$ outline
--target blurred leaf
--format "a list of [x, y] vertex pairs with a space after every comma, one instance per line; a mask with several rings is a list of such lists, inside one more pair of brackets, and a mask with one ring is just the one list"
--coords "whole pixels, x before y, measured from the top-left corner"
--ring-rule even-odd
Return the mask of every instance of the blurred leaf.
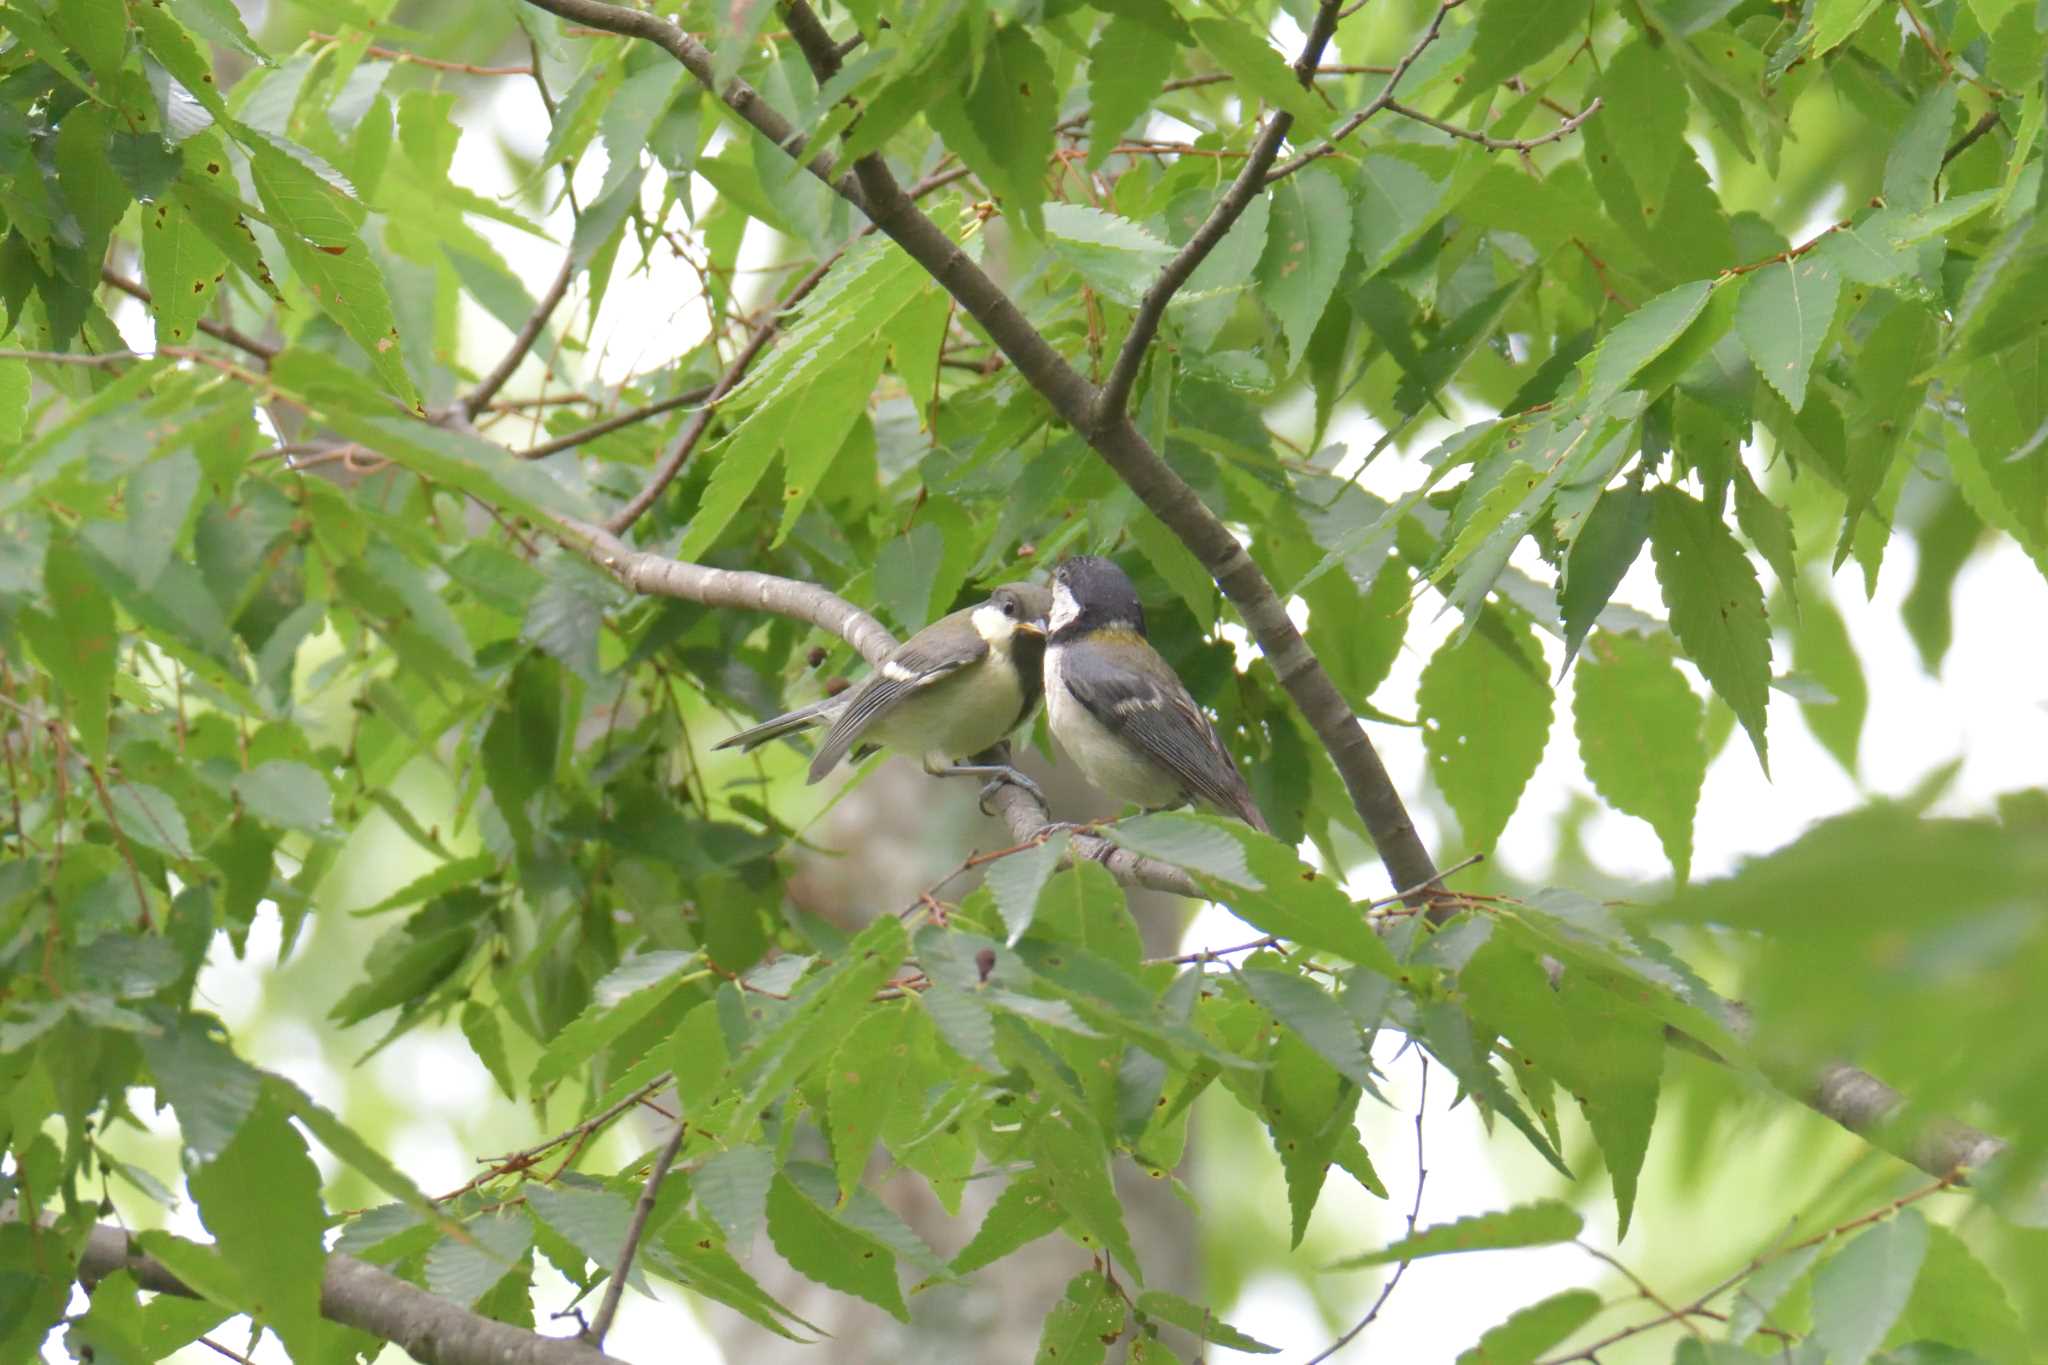
[[1917, 1211], [1909, 1209], [1856, 1235], [1814, 1274], [1814, 1333], [1828, 1348], [1830, 1360], [1845, 1365], [1861, 1365], [1870, 1358], [1904, 1310], [1927, 1251], [1929, 1227]]
[[1265, 34], [1253, 26], [1233, 20], [1204, 18], [1191, 21], [1189, 27], [1200, 45], [1253, 96], [1291, 115], [1297, 124], [1292, 133], [1299, 139], [1319, 136], [1328, 128], [1332, 113], [1315, 94], [1300, 83], [1286, 61], [1268, 44]]
[[1828, 691], [1831, 701], [1800, 700], [1800, 710], [1809, 728], [1853, 780], [1857, 775], [1861, 733], [1868, 706], [1868, 692], [1859, 658], [1840, 615], [1826, 592], [1810, 592], [1792, 632], [1792, 666], [1801, 674], [1812, 678]]
[[108, 740], [108, 704], [116, 667], [117, 638], [112, 603], [92, 572], [89, 562], [69, 539], [52, 538], [43, 566], [44, 589], [54, 611], [25, 613], [21, 618], [23, 629], [41, 661], [69, 701], [68, 712], [87, 754], [97, 762], [105, 762]]
[[1456, 1365], [1532, 1365], [1537, 1358], [1566, 1340], [1597, 1313], [1601, 1307], [1600, 1296], [1585, 1290], [1568, 1290], [1517, 1311], [1502, 1323], [1484, 1333], [1477, 1344], [1460, 1355]]
[[1581, 1219], [1569, 1206], [1557, 1201], [1537, 1201], [1501, 1211], [1458, 1219], [1451, 1223], [1434, 1225], [1377, 1251], [1365, 1253], [1336, 1262], [1330, 1269], [1353, 1269], [1443, 1254], [1553, 1244], [1574, 1240], [1584, 1227]]
[[1761, 590], [1754, 570], [1740, 546], [1714, 511], [1669, 485], [1653, 492], [1651, 540], [1658, 576], [1674, 633], [1714, 690], [1729, 704], [1753, 741], [1760, 762], [1768, 773], [1764, 729], [1771, 649]]
[[[1120, 133], [1151, 109], [1159, 87], [1171, 73], [1175, 44], [1155, 28], [1128, 16], [1115, 15], [1101, 28], [1090, 51], [1088, 70], [1090, 138], [1086, 167], [1091, 173], [1104, 164]], [[1047, 205], [1046, 222], [1050, 230], [1055, 209], [1066, 210], [1072, 205]]]
[[1596, 791], [1615, 808], [1648, 821], [1656, 831], [1679, 883], [1689, 877], [1694, 817], [1709, 758], [1702, 738], [1703, 706], [1672, 662], [1668, 645], [1636, 636], [1603, 631], [1594, 638], [1589, 657], [1579, 665], [1574, 692], [1575, 729], [1585, 770]]

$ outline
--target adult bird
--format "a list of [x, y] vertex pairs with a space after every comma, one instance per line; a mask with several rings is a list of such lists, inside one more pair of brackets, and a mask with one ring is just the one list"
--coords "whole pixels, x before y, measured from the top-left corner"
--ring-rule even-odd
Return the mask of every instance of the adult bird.
[[1196, 800], [1239, 818], [1261, 832], [1269, 829], [1226, 747], [1171, 666], [1146, 639], [1143, 608], [1128, 576], [1113, 561], [1093, 555], [1065, 560], [1054, 573], [1045, 662], [1046, 703], [1051, 733], [1092, 784], [1114, 798], [1152, 810]]
[[882, 745], [920, 755], [926, 772], [935, 776], [979, 776], [1018, 784], [1043, 798], [1034, 782], [1010, 765], [959, 762], [1004, 740], [1030, 716], [1041, 698], [1045, 619], [1053, 596], [1048, 589], [1028, 582], [998, 586], [986, 601], [941, 618], [898, 645], [860, 686], [739, 732], [713, 747], [750, 749], [775, 738], [817, 725], [831, 726], [809, 767], [808, 783], [817, 783], [850, 752], [858, 759]]

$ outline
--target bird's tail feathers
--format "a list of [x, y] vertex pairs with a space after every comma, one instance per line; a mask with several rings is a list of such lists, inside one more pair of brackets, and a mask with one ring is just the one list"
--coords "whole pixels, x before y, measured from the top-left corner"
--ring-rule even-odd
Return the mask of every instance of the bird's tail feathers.
[[750, 751], [770, 741], [801, 730], [829, 723], [843, 704], [843, 697], [833, 696], [778, 716], [737, 733], [715, 744], [713, 749], [739, 748], [743, 751]]

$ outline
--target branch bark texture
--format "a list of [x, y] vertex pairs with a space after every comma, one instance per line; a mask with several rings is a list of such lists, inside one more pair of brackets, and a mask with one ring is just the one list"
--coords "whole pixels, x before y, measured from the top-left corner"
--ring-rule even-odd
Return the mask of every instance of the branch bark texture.
[[[546, 1337], [483, 1317], [353, 1257], [338, 1253], [328, 1256], [321, 1289], [321, 1314], [331, 1321], [366, 1332], [395, 1345], [425, 1365], [618, 1365], [617, 1359], [578, 1340]], [[99, 1224], [89, 1233], [78, 1267], [78, 1279], [89, 1284], [126, 1268], [142, 1289], [188, 1297], [199, 1297], [161, 1263], [135, 1249], [124, 1229]]]

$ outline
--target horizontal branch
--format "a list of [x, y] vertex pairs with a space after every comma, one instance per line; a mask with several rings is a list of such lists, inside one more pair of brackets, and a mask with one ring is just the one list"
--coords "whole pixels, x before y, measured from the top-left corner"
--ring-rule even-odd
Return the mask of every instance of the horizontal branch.
[[[345, 1253], [329, 1254], [321, 1282], [320, 1310], [323, 1317], [395, 1345], [425, 1365], [615, 1365], [618, 1359], [575, 1339], [552, 1338], [486, 1318]], [[88, 1286], [119, 1270], [127, 1270], [142, 1289], [188, 1297], [199, 1297], [158, 1261], [133, 1249], [128, 1232], [102, 1223], [91, 1230], [81, 1254], [77, 1277]]]
[[[196, 327], [202, 332], [259, 358], [267, 363], [280, 352], [279, 346], [250, 337], [232, 326], [202, 317], [196, 320]], [[109, 267], [103, 267], [101, 273], [102, 282], [136, 299], [147, 307], [153, 303], [153, 296], [150, 290], [140, 283], [120, 274]]]

